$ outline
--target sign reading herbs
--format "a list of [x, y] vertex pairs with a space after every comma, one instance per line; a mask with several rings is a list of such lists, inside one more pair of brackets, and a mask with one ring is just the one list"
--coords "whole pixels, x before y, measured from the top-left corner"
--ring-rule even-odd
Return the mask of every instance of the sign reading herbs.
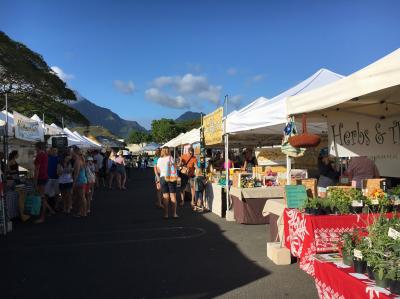
[[336, 113], [328, 115], [328, 135], [331, 155], [337, 152], [338, 156], [355, 156], [366, 155], [368, 156], [385, 153], [397, 153], [400, 149], [400, 117], [379, 120], [381, 119], [372, 118], [356, 115], [352, 115], [340, 113]]

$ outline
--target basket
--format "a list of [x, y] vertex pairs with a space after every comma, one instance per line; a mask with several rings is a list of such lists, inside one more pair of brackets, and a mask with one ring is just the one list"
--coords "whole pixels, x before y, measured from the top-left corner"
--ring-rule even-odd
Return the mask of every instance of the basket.
[[306, 117], [303, 113], [302, 122], [303, 133], [295, 136], [291, 136], [289, 139], [289, 143], [294, 147], [299, 148], [308, 148], [317, 147], [320, 143], [321, 139], [318, 135], [312, 134], [308, 134], [307, 129], [306, 121]]

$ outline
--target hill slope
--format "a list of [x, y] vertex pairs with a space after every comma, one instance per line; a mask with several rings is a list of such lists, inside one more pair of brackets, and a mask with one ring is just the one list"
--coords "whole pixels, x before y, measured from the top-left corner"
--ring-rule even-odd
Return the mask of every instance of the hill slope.
[[192, 120], [200, 120], [201, 116], [201, 113], [197, 112], [187, 111], [181, 115], [176, 119], [174, 120], [178, 122]]
[[141, 131], [145, 131], [147, 130], [135, 121], [131, 121], [123, 119], [118, 115], [109, 109], [101, 107], [93, 103], [92, 102], [76, 93], [77, 98], [78, 100], [69, 104], [69, 105], [83, 114], [90, 122], [92, 126], [101, 126], [107, 129], [112, 133], [117, 136], [121, 137], [126, 138], [132, 130]]

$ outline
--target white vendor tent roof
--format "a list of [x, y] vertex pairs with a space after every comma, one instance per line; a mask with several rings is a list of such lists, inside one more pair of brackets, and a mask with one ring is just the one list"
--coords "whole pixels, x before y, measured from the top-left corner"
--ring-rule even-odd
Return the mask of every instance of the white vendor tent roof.
[[179, 141], [181, 137], [185, 134], [184, 133], [180, 133], [180, 134], [163, 145], [163, 147], [176, 147], [180, 145]]
[[[245, 107], [242, 112], [238, 111], [238, 113], [228, 116], [227, 127], [227, 133], [236, 133], [240, 135], [247, 134], [264, 134], [268, 135], [277, 134], [281, 135], [283, 130], [283, 124], [285, 124], [287, 120], [286, 102], [288, 97], [295, 95], [304, 93], [339, 80], [344, 77], [326, 69], [321, 69], [310, 77], [293, 87], [269, 100], [262, 98], [257, 99], [254, 103]], [[326, 124], [315, 123], [308, 126], [309, 130], [316, 132], [326, 131]]]
[[290, 97], [287, 101], [287, 111], [288, 115], [292, 115], [304, 113], [317, 112], [321, 115], [321, 111], [329, 108], [333, 110], [338, 109], [342, 111], [363, 113], [364, 115], [375, 116], [385, 115], [387, 116], [400, 114], [400, 107], [398, 104], [400, 96], [400, 48], [377, 61], [339, 81], [330, 84], [311, 91]]
[[180, 144], [178, 145], [190, 144], [197, 143], [195, 142], [200, 142], [200, 128], [197, 128], [185, 133], [179, 140]]

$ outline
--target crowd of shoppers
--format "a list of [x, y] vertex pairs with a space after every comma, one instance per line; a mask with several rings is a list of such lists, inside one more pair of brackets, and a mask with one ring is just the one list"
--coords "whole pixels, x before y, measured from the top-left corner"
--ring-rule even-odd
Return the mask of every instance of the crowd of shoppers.
[[[67, 148], [59, 149], [55, 147], [47, 148], [45, 143], [40, 142], [36, 144], [36, 154], [33, 163], [33, 190], [41, 199], [41, 211], [36, 223], [41, 223], [45, 222], [47, 216], [59, 213], [64, 213], [79, 218], [88, 216], [91, 212], [94, 193], [96, 187], [125, 190], [127, 177], [126, 172], [126, 163], [122, 151], [116, 152], [112, 150], [107, 151], [89, 150], [84, 152], [80, 148], [75, 146]], [[5, 167], [2, 159], [1, 171], [11, 188], [14, 188], [21, 183], [20, 178], [18, 159], [19, 155], [17, 149], [9, 152], [7, 167]], [[1, 182], [1, 189], [4, 187]], [[29, 179], [25, 182], [29, 184]]]

